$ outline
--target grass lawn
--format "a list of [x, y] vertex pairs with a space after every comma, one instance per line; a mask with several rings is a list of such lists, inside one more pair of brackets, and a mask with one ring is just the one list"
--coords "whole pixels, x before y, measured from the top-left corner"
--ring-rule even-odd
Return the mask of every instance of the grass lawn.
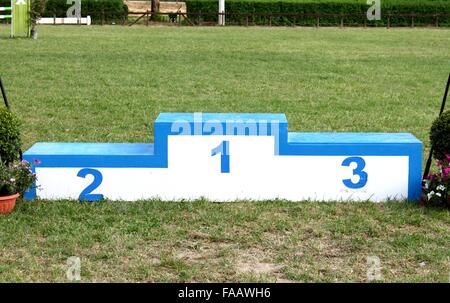
[[[411, 132], [424, 142], [426, 155], [428, 148], [428, 133], [432, 120], [436, 117], [450, 66], [450, 30], [420, 29], [247, 28], [103, 27], [39, 27], [39, 40], [6, 39], [8, 28], [3, 25], [0, 29], [0, 71], [13, 109], [23, 121], [23, 140], [25, 149], [38, 141], [147, 142], [153, 141], [152, 121], [162, 111], [245, 112], [286, 112], [291, 131], [346, 131]], [[383, 281], [448, 281], [450, 272], [450, 215], [448, 210], [426, 209], [404, 202], [368, 203], [289, 203], [278, 201], [254, 203], [243, 202], [222, 204], [199, 201], [192, 203], [165, 203], [157, 201], [133, 203], [122, 202], [80, 203], [73, 201], [38, 201], [30, 203], [20, 202], [12, 216], [0, 217], [0, 281], [66, 281], [67, 257], [81, 257], [82, 281], [366, 281], [367, 256], [378, 256], [381, 261]]]

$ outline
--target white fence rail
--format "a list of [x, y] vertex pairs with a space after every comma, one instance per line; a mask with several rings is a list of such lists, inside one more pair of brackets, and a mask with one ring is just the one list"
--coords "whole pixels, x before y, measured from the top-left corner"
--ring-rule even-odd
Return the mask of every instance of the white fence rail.
[[91, 18], [92, 17], [88, 16], [83, 18], [69, 17], [68, 18], [56, 17], [42, 18], [37, 21], [38, 24], [47, 25], [91, 25]]

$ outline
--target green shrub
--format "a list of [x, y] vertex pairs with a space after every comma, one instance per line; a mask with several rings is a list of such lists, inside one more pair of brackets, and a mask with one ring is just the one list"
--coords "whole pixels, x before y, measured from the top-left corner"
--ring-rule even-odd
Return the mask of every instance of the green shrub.
[[439, 117], [434, 121], [431, 128], [430, 135], [431, 144], [433, 151], [433, 155], [436, 159], [441, 160], [446, 159], [445, 155], [450, 155], [450, 111], [446, 111]]
[[[386, 26], [388, 22], [388, 14], [425, 14], [432, 15], [438, 13], [450, 14], [450, 0], [381, 0], [382, 10], [382, 19], [377, 21], [368, 21], [365, 15], [369, 7], [364, 0], [288, 0], [284, 1], [274, 0], [226, 0], [227, 24], [243, 24], [247, 23], [247, 17], [238, 14], [266, 14], [266, 16], [250, 16], [248, 20], [249, 24], [268, 25], [270, 21], [272, 25], [289, 25], [293, 24], [311, 26], [316, 24], [317, 20], [314, 16], [298, 18], [287, 14], [352, 14], [356, 15], [343, 18], [344, 25], [362, 25], [366, 23], [370, 26]], [[82, 16], [90, 15], [94, 23], [123, 20], [126, 16], [128, 9], [122, 0], [82, 0]], [[203, 22], [217, 22], [218, 0], [185, 0], [189, 19], [194, 23]], [[43, 17], [65, 16], [67, 9], [71, 6], [64, 0], [48, 0], [46, 9]], [[411, 26], [412, 17], [404, 16], [391, 17], [389, 21], [392, 26]], [[327, 16], [322, 16], [319, 24], [326, 26], [340, 26], [341, 17]], [[422, 17], [414, 17], [414, 24], [419, 26], [424, 25], [434, 25], [437, 17], [431, 16]], [[440, 26], [450, 26], [450, 16], [442, 16], [437, 19]], [[9, 6], [10, 0], [0, 0], [0, 6]], [[268, 14], [275, 14], [271, 18]]]
[[19, 158], [19, 151], [21, 146], [20, 131], [20, 124], [18, 118], [11, 112], [5, 108], [1, 108], [0, 111], [0, 160], [6, 164], [8, 164]]
[[[81, 0], [81, 15], [84, 16], [90, 15], [93, 22], [108, 21], [116, 21], [121, 19], [126, 18], [126, 14], [128, 10], [127, 6], [124, 4], [123, 0]], [[51, 17], [55, 16], [60, 17], [65, 17], [68, 9], [73, 4], [67, 4], [67, 0], [48, 0], [46, 4], [46, 8], [43, 17]]]
[[[428, 14], [445, 13], [450, 14], [450, 1], [433, 1], [415, 0], [411, 1], [399, 0], [382, 1], [381, 20], [375, 21], [367, 21], [366, 14], [369, 7], [365, 1], [357, 0], [321, 0], [317, 1], [309, 0], [270, 1], [266, 0], [226, 0], [227, 24], [242, 24], [247, 21], [247, 17], [237, 14], [268, 14], [264, 16], [249, 16], [249, 23], [266, 25], [270, 22], [274, 25], [290, 25], [294, 23], [300, 25], [315, 25], [317, 21], [315, 16], [301, 17], [288, 16], [288, 14], [352, 14], [356, 16], [344, 17], [344, 25], [362, 25], [385, 26], [388, 22], [388, 14]], [[202, 21], [217, 22], [218, 0], [185, 0], [189, 18], [195, 22]], [[390, 17], [389, 23], [393, 26], [410, 26], [412, 17], [398, 17]], [[341, 17], [329, 16], [320, 17], [320, 25], [339, 26], [341, 21]], [[414, 17], [414, 25], [426, 25], [435, 24], [436, 20], [434, 16]], [[450, 26], [450, 16], [438, 18], [440, 26]], [[201, 18], [197, 15], [201, 13]]]

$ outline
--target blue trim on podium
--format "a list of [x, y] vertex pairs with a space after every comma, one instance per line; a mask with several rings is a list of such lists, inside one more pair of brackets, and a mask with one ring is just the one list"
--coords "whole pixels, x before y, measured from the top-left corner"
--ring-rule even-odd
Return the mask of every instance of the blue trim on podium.
[[[408, 200], [420, 200], [421, 191], [422, 142], [409, 133], [320, 133], [288, 132], [288, 124], [285, 114], [241, 114], [221, 113], [215, 114], [207, 113], [203, 114], [185, 113], [161, 113], [155, 121], [154, 126], [154, 144], [130, 143], [37, 143], [24, 153], [24, 159], [31, 162], [38, 158], [41, 162], [38, 167], [69, 167], [142, 168], [168, 168], [168, 136], [177, 135], [235, 135], [258, 136], [274, 136], [276, 143], [274, 149], [275, 155], [284, 156], [296, 155], [301, 156], [409, 156]], [[36, 191], [30, 190], [24, 197], [28, 199], [36, 198]]]

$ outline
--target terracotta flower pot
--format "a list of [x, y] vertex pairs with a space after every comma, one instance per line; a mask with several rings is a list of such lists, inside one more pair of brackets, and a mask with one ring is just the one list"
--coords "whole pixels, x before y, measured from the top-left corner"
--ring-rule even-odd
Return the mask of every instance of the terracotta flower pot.
[[11, 213], [15, 206], [15, 205], [17, 198], [21, 195], [18, 193], [13, 195], [7, 196], [0, 196], [0, 214], [7, 214]]

